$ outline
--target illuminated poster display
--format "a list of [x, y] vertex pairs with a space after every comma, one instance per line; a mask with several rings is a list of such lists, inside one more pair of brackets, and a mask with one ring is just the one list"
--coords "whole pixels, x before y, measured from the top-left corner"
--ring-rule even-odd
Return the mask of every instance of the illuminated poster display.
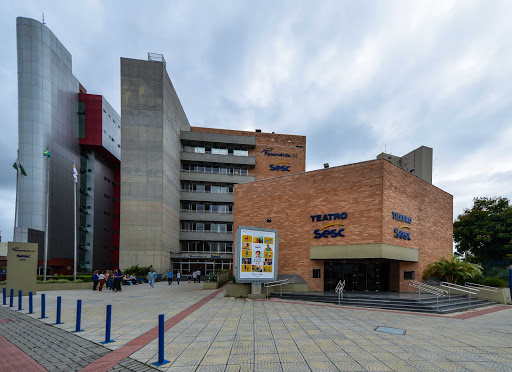
[[248, 282], [257, 281], [271, 281], [277, 279], [277, 231], [270, 229], [264, 229], [252, 227], [238, 227], [236, 246], [237, 250], [235, 268], [235, 276], [238, 281], [244, 281]]

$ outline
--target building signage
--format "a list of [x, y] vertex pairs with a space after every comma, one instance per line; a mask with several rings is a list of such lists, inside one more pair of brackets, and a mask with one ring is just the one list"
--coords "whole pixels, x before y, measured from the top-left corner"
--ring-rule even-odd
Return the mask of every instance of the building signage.
[[273, 147], [267, 147], [261, 151], [267, 156], [278, 157], [297, 158], [298, 158], [298, 154], [293, 154], [278, 152], [273, 152]]
[[277, 171], [290, 172], [290, 163], [286, 161], [282, 161], [272, 164], [270, 164], [269, 167], [270, 171]]
[[[330, 238], [342, 237], [346, 236], [342, 233], [345, 231], [344, 224], [340, 223], [329, 223], [321, 228], [314, 230], [314, 239], [326, 238]], [[349, 215], [345, 212], [340, 213], [323, 214], [315, 215], [311, 215], [312, 222], [329, 221], [338, 220], [342, 220], [346, 219]]]
[[[394, 229], [394, 237], [398, 239], [411, 240], [411, 234], [410, 227], [407, 225], [403, 225], [399, 227]], [[392, 212], [393, 219], [411, 224], [412, 222], [412, 218], [405, 215], [400, 214], [396, 212]]]
[[269, 231], [255, 230], [242, 228], [239, 235], [241, 240], [240, 244], [241, 250], [236, 259], [239, 260], [238, 265], [237, 276], [241, 279], [269, 280], [275, 278], [276, 270], [277, 269], [276, 260], [277, 255], [276, 250], [276, 238], [277, 234], [273, 231]]

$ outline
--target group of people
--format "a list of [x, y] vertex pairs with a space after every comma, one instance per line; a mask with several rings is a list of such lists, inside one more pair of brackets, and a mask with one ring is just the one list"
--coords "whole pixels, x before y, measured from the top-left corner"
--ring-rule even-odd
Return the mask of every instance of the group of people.
[[103, 291], [102, 290], [105, 284], [106, 288], [111, 290], [115, 292], [119, 292], [122, 291], [121, 286], [121, 281], [123, 280], [123, 276], [121, 270], [106, 270], [105, 272], [98, 270], [94, 272], [93, 279], [93, 290]]
[[[188, 274], [188, 282], [190, 283], [193, 278], [194, 283], [201, 283], [201, 272], [202, 271], [198, 270]], [[171, 285], [173, 281], [173, 272], [169, 270], [168, 275], [168, 284]], [[176, 280], [178, 285], [180, 284], [181, 276], [181, 272], [178, 270], [176, 274]]]

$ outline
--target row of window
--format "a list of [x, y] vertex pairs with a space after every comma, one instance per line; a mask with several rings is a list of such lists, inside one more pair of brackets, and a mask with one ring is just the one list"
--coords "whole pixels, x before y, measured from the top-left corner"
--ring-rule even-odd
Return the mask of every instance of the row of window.
[[205, 146], [183, 146], [182, 149], [184, 152], [203, 153], [208, 153], [220, 155], [226, 155], [230, 154], [236, 156], [248, 156], [248, 149], [238, 149], [234, 148], [220, 147], [209, 146]]
[[186, 280], [186, 276], [190, 274], [195, 271], [200, 270], [202, 276], [207, 275], [212, 272], [214, 272], [218, 269], [227, 270], [231, 271], [232, 267], [232, 260], [228, 259], [221, 259], [194, 258], [190, 259], [183, 259], [173, 260], [173, 273], [175, 278], [178, 271], [180, 271], [181, 276], [181, 280]]
[[233, 249], [233, 242], [216, 242], [194, 241], [180, 241], [181, 247], [181, 252], [205, 252], [212, 253], [210, 252], [216, 253], [214, 252], [223, 253], [232, 253]]
[[203, 232], [226, 233], [233, 233], [233, 223], [221, 223], [199, 222], [193, 222], [181, 221], [181, 230], [191, 232]]
[[190, 211], [210, 213], [232, 213], [233, 209], [233, 205], [219, 204], [215, 204], [195, 202], [191, 202], [181, 201], [181, 211]]
[[226, 194], [233, 194], [233, 185], [219, 185], [203, 184], [189, 183], [181, 182], [181, 191], [205, 193]]
[[182, 170], [184, 171], [200, 173], [222, 174], [229, 175], [248, 175], [248, 170], [246, 167], [232, 166], [223, 166], [213, 165], [213, 166], [201, 164], [194, 164], [182, 163]]

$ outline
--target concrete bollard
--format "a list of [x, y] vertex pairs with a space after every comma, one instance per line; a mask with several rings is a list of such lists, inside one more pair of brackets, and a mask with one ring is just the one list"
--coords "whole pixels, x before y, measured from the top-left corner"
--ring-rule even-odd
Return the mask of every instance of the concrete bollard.
[[165, 330], [164, 321], [164, 314], [160, 314], [159, 317], [159, 330], [158, 351], [158, 361], [151, 364], [158, 366], [169, 363], [169, 361], [164, 359], [164, 334]]
[[106, 314], [106, 324], [105, 341], [101, 342], [103, 344], [111, 343], [112, 342], [116, 342], [113, 340], [111, 340], [111, 313], [112, 305], [107, 305]]

